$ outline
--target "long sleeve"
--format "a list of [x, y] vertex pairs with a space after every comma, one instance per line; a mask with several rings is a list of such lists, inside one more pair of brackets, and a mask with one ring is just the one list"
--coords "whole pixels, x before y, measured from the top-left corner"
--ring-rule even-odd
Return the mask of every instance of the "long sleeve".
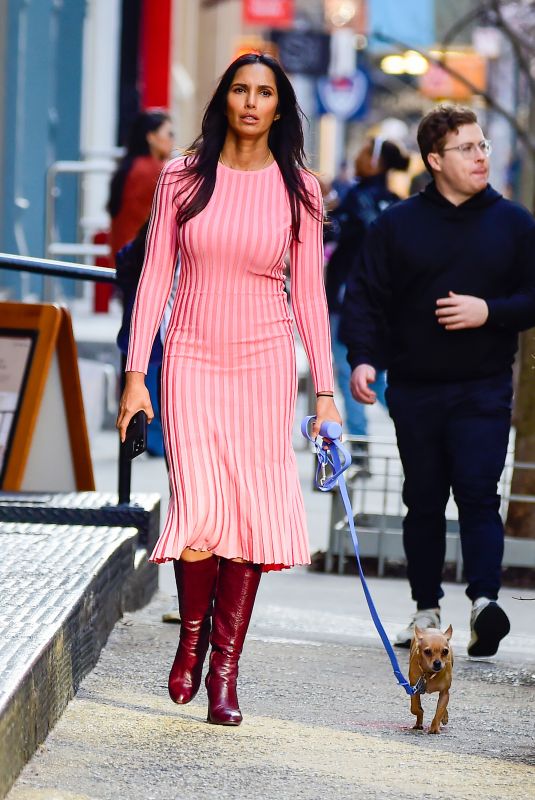
[[521, 238], [515, 265], [516, 271], [520, 277], [516, 289], [508, 296], [486, 300], [489, 311], [487, 325], [494, 327], [499, 327], [518, 332], [535, 326], [535, 224], [531, 224], [528, 231]]
[[147, 237], [146, 254], [132, 314], [126, 370], [146, 373], [150, 354], [156, 334], [160, 325], [168, 298], [171, 291], [178, 252], [178, 230], [176, 220], [176, 207], [173, 201], [177, 186], [175, 176], [176, 160], [168, 163], [160, 176], [154, 197], [150, 222]]
[[[300, 242], [293, 240], [290, 249], [290, 265], [292, 308], [297, 328], [307, 355], [316, 392], [333, 390], [334, 383], [333, 378], [330, 331], [323, 273], [323, 244], [322, 233], [323, 223], [321, 217], [316, 218], [301, 206]], [[322, 197], [318, 181], [308, 173], [304, 173], [305, 184], [314, 205], [320, 213], [322, 207]]]
[[388, 330], [387, 317], [391, 299], [391, 279], [385, 233], [381, 228], [381, 219], [371, 225], [362, 249], [349, 278], [344, 299], [339, 337], [348, 346], [348, 361], [352, 369], [361, 364], [369, 364], [377, 368], [386, 368], [388, 358]]

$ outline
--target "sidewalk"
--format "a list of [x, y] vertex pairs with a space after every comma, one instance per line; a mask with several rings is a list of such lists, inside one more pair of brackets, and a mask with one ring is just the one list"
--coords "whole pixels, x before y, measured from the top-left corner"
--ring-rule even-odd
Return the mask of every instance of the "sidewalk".
[[[23, 772], [8, 797], [17, 800], [191, 800], [225, 796], [233, 800], [375, 798], [418, 799], [445, 796], [459, 800], [531, 800], [535, 783], [535, 751], [533, 745], [533, 703], [535, 688], [535, 642], [534, 603], [516, 598], [535, 596], [535, 591], [505, 589], [500, 597], [512, 621], [512, 631], [495, 658], [488, 662], [471, 662], [466, 658], [469, 606], [461, 585], [447, 584], [442, 614], [444, 625], [453, 624], [456, 661], [448, 728], [437, 738], [413, 731], [408, 698], [398, 686], [372, 624], [357, 577], [312, 573], [302, 569], [263, 576], [240, 674], [240, 698], [245, 720], [238, 730], [207, 726], [204, 688], [189, 707], [173, 707], [166, 692], [167, 672], [176, 648], [179, 627], [161, 623], [161, 613], [169, 608], [174, 588], [169, 567], [160, 567], [160, 592], [146, 608], [123, 617], [113, 632], [96, 668], [85, 680], [54, 730]], [[295, 442], [309, 520], [312, 550], [326, 548], [330, 497], [311, 491], [311, 460], [296, 431]], [[370, 587], [389, 636], [405, 623], [413, 608], [405, 580], [371, 579]], [[116, 483], [116, 435], [103, 431], [93, 442], [97, 490], [110, 490]], [[161, 492], [163, 518], [168, 491], [164, 462], [143, 456], [134, 463], [132, 491]], [[371, 409], [372, 433], [382, 435], [391, 423], [380, 408]], [[422, 699], [428, 724], [436, 703], [435, 695]], [[403, 671], [407, 666], [407, 651], [398, 652]], [[297, 418], [305, 414], [301, 398]]]
[[[10, 792], [9, 800], [199, 800], [224, 797], [240, 800], [365, 800], [420, 800], [442, 795], [455, 800], [532, 800], [535, 777], [533, 742], [533, 694], [535, 690], [535, 664], [501, 657], [497, 664], [468, 662], [459, 644], [450, 704], [450, 723], [438, 738], [413, 730], [408, 698], [396, 685], [383, 651], [370, 633], [356, 580], [297, 571], [265, 579], [240, 670], [240, 700], [245, 721], [238, 730], [207, 725], [205, 691], [186, 707], [172, 706], [166, 691], [167, 671], [176, 647], [177, 627], [159, 622], [168, 599], [161, 594], [142, 611], [125, 615], [115, 628], [95, 670], [84, 681], [60, 721]], [[372, 592], [382, 600], [392, 589], [391, 582], [372, 581]], [[436, 696], [422, 698], [428, 724], [436, 702]], [[402, 651], [399, 657], [405, 669], [407, 653]]]

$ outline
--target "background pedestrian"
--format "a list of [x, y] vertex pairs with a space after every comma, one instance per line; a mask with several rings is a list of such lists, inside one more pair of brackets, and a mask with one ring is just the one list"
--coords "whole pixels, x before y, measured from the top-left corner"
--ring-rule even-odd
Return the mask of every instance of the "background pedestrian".
[[107, 209], [111, 218], [110, 245], [114, 257], [120, 248], [134, 239], [150, 215], [155, 188], [162, 169], [172, 152], [174, 139], [169, 115], [163, 111], [142, 111], [133, 121], [128, 137], [126, 152], [111, 180], [110, 193]]
[[504, 198], [488, 184], [490, 146], [471, 109], [445, 106], [432, 110], [419, 124], [418, 142], [424, 162], [433, 179], [423, 192], [391, 207], [373, 223], [345, 297], [341, 335], [348, 347], [353, 395], [362, 403], [374, 403], [377, 395], [370, 388], [379, 369], [388, 368], [387, 402], [394, 422], [404, 474], [403, 498], [407, 508], [403, 531], [409, 581], [417, 609], [412, 621], [398, 636], [398, 645], [409, 645], [415, 623], [420, 627], [439, 627], [446, 538], [445, 510], [451, 489], [457, 505], [467, 594], [472, 602], [471, 637], [467, 652], [472, 656], [492, 656], [509, 630], [509, 619], [498, 604], [504, 536], [497, 485], [504, 466], [510, 430], [512, 391], [512, 367], [519, 331], [535, 325], [535, 220], [524, 208]]
[[[356, 181], [346, 193], [342, 202], [329, 215], [330, 226], [326, 228], [326, 238], [337, 242], [336, 248], [330, 257], [327, 268], [326, 287], [330, 318], [333, 356], [337, 381], [343, 396], [347, 431], [350, 435], [366, 436], [368, 432], [367, 420], [364, 406], [354, 400], [350, 388], [351, 371], [347, 359], [347, 348], [339, 337], [340, 315], [348, 276], [359, 254], [367, 230], [379, 214], [400, 198], [388, 188], [388, 174], [392, 169], [406, 171], [410, 160], [394, 142], [376, 137], [366, 141], [357, 154], [355, 161]], [[382, 404], [386, 406], [384, 394], [386, 385], [386, 373], [382, 370], [377, 372], [373, 388]], [[367, 466], [366, 446], [358, 442], [352, 448], [355, 463], [359, 466]]]

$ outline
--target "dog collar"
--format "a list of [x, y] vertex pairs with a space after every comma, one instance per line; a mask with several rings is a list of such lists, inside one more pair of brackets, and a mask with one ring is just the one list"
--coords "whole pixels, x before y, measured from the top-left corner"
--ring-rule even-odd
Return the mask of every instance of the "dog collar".
[[427, 682], [423, 673], [414, 686], [415, 694], [425, 694], [426, 690]]

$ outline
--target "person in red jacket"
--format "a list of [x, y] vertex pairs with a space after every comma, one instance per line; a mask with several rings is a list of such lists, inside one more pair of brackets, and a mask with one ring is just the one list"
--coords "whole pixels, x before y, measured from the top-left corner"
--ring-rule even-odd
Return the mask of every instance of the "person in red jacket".
[[150, 215], [153, 197], [157, 182], [164, 164], [170, 158], [173, 147], [173, 134], [169, 115], [162, 111], [144, 111], [136, 117], [130, 130], [127, 146], [127, 151], [112, 179], [107, 209], [111, 217], [110, 243], [113, 256], [127, 243], [133, 240]]

